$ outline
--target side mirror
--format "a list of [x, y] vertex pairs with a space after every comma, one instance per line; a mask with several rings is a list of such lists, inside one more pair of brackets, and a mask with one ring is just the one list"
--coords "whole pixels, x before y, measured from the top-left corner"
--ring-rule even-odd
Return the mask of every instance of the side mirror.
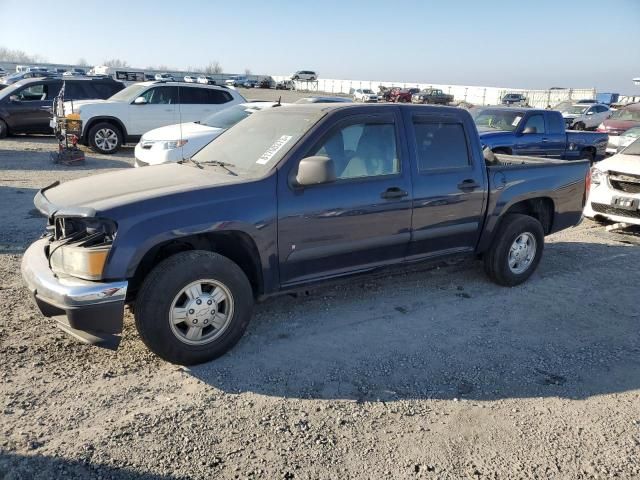
[[325, 156], [310, 156], [302, 159], [299, 164], [297, 174], [295, 178], [295, 184], [298, 186], [308, 186], [334, 182], [336, 179], [335, 166], [333, 160]]
[[141, 105], [146, 104], [148, 103], [145, 97], [139, 96], [141, 97], [137, 97], [134, 101], [134, 104], [137, 105]]
[[593, 111], [589, 111], [585, 114], [588, 115], [592, 115], [595, 113]]
[[529, 126], [524, 129], [522, 133], [525, 134], [536, 134], [537, 132], [537, 128], [533, 126]]

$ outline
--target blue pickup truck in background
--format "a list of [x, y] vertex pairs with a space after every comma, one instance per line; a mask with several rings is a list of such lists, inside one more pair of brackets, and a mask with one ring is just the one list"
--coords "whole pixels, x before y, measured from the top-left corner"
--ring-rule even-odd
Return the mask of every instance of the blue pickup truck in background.
[[608, 138], [607, 133], [575, 131], [566, 131], [564, 120], [560, 112], [551, 110], [499, 107], [478, 108], [474, 113], [474, 120], [477, 127], [482, 145], [499, 154], [530, 156], [570, 160], [587, 159], [593, 162], [605, 155]]

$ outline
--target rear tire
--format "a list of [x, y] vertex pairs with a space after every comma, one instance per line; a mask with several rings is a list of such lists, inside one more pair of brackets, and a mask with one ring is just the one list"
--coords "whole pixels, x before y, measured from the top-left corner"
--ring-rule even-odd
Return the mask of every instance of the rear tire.
[[574, 126], [574, 130], [582, 131], [585, 130], [585, 124], [582, 122], [577, 122]]
[[124, 140], [121, 130], [116, 126], [111, 123], [105, 122], [99, 122], [90, 129], [87, 138], [90, 148], [98, 153], [107, 154], [113, 154], [119, 150]]
[[163, 359], [176, 364], [191, 365], [209, 361], [222, 355], [237, 343], [243, 334], [251, 318], [254, 300], [251, 286], [246, 276], [239, 266], [226, 257], [208, 251], [196, 250], [175, 254], [162, 262], [152, 270], [144, 281], [135, 304], [135, 320], [137, 329], [144, 343], [150, 350]]
[[536, 219], [530, 216], [522, 214], [506, 214], [496, 232], [493, 243], [484, 256], [484, 271], [493, 282], [503, 286], [516, 286], [527, 280], [537, 268], [542, 256], [544, 245], [544, 232], [541, 223]]
[[6, 123], [2, 120], [0, 120], [0, 139], [4, 138], [8, 136], [8, 127]]

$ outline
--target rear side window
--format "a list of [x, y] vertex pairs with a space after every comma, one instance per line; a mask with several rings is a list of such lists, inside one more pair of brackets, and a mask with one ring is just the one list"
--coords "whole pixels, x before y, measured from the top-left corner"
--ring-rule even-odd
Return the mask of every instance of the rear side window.
[[549, 125], [549, 134], [562, 134], [565, 130], [563, 117], [559, 113], [557, 114], [549, 113], [547, 118]]
[[471, 166], [465, 133], [462, 124], [456, 123], [426, 122], [414, 121], [418, 167], [421, 172], [437, 169], [465, 168]]
[[220, 90], [207, 88], [181, 87], [181, 104], [221, 104], [229, 102], [233, 98], [230, 93]]

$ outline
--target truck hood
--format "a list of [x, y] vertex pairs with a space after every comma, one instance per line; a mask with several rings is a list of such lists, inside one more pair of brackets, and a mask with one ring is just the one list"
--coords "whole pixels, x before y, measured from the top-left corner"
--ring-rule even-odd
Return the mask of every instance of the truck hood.
[[596, 168], [604, 172], [611, 171], [634, 175], [640, 175], [640, 156], [634, 155], [617, 154], [597, 163]]
[[57, 186], [45, 189], [37, 194], [35, 200], [36, 207], [45, 215], [61, 214], [87, 216], [96, 216], [115, 208], [173, 194], [198, 190], [243, 181], [243, 177], [235, 176], [217, 172], [215, 167], [200, 169], [191, 165], [168, 164], [137, 169], [127, 169], [101, 174], [66, 182]]
[[85, 109], [92, 106], [96, 105], [111, 104], [121, 104], [124, 102], [119, 102], [115, 101], [94, 99], [95, 100], [84, 100], [64, 101], [64, 110], [66, 115], [73, 112], [78, 113], [81, 108]]
[[145, 133], [140, 141], [152, 141], [190, 139], [201, 137], [206, 137], [213, 138], [221, 133], [223, 129], [200, 124], [193, 122], [188, 122], [186, 123], [171, 125], [155, 129]]

